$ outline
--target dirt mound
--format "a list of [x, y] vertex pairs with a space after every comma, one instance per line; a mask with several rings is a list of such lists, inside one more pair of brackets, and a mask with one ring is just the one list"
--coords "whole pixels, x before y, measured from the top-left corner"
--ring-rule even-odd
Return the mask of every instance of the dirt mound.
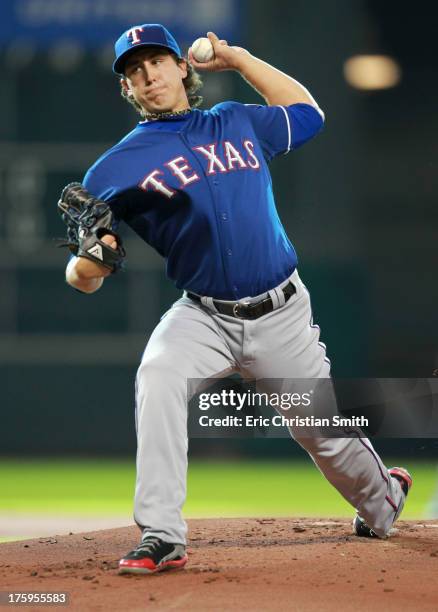
[[[345, 520], [311, 519], [248, 518], [235, 519], [189, 520], [189, 562], [184, 570], [147, 576], [117, 575], [117, 560], [135, 546], [140, 535], [136, 526], [87, 533], [0, 544], [0, 590], [14, 592], [68, 592], [70, 597], [68, 609], [85, 611], [100, 610], [134, 611], [155, 610], [294, 610], [307, 611], [356, 610], [438, 610], [438, 521], [397, 522], [398, 532], [387, 540], [366, 540], [351, 535], [351, 522]], [[31, 606], [35, 610], [53, 610], [54, 606]]]

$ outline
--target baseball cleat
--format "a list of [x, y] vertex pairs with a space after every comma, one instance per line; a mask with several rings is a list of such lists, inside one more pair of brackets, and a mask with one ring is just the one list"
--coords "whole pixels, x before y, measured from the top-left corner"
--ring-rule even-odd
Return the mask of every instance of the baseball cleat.
[[393, 467], [388, 470], [391, 477], [397, 479], [400, 483], [405, 496], [407, 496], [409, 491], [412, 486], [412, 477], [406, 469], [402, 467]]
[[[393, 467], [388, 470], [391, 477], [397, 479], [400, 483], [403, 492], [406, 498], [412, 485], [412, 477], [406, 469], [402, 467]], [[353, 533], [359, 537], [380, 538], [366, 523], [358, 514], [353, 520]]]
[[365, 522], [358, 514], [353, 520], [353, 533], [360, 537], [377, 538], [379, 537]]
[[150, 574], [166, 570], [183, 568], [188, 559], [184, 545], [165, 542], [159, 538], [150, 536], [145, 538], [136, 549], [130, 552], [123, 558], [119, 561], [119, 573]]

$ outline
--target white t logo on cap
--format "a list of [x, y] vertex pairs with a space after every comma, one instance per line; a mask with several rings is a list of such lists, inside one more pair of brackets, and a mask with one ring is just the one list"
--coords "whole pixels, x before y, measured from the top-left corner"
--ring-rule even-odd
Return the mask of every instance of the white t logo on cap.
[[141, 27], [134, 27], [128, 31], [126, 35], [128, 39], [132, 38], [132, 44], [138, 43], [142, 41], [138, 35], [138, 32], [143, 32], [143, 28]]

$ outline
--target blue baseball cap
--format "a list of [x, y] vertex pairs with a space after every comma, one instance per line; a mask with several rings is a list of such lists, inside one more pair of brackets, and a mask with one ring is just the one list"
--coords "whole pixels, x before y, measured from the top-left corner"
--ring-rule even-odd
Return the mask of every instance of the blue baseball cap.
[[163, 47], [173, 52], [180, 58], [182, 57], [181, 50], [172, 34], [161, 24], [144, 24], [131, 27], [119, 37], [115, 44], [115, 52], [116, 58], [113, 64], [113, 71], [117, 74], [122, 75], [125, 62], [130, 53], [139, 48], [150, 47]]

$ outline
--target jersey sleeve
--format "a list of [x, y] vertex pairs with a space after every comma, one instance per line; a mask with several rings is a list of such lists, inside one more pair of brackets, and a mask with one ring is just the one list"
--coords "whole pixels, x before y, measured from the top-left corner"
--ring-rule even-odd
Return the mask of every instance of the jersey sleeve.
[[277, 155], [284, 154], [296, 149], [315, 136], [322, 128], [324, 121], [324, 113], [310, 104], [298, 103], [287, 106], [243, 105], [268, 161]]
[[114, 215], [112, 228], [115, 232], [119, 225], [120, 221], [124, 219], [125, 213], [125, 206], [121, 198], [117, 201], [117, 189], [113, 186], [109, 177], [99, 169], [92, 166], [86, 173], [82, 182], [85, 188], [95, 197], [108, 203]]
[[114, 194], [114, 190], [111, 186], [111, 182], [104, 172], [94, 166], [92, 166], [86, 173], [82, 182], [85, 188], [94, 196], [99, 199], [106, 201], [110, 199]]

